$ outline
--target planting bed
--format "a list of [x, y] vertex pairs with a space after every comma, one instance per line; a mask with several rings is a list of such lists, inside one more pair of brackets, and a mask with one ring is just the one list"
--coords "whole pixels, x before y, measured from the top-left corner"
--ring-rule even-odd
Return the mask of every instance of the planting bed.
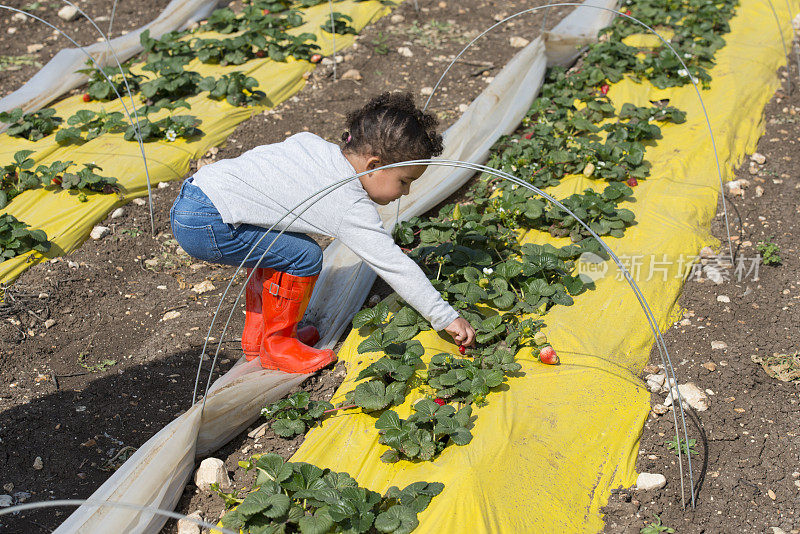
[[[70, 256], [32, 267], [11, 288], [19, 297], [14, 316], [22, 316], [22, 323], [0, 322], [0, 433], [5, 493], [32, 500], [89, 496], [110, 474], [105, 463], [126, 447], [137, 447], [189, 406], [199, 350], [221, 290], [234, 270], [187, 260], [171, 240], [168, 213], [179, 184], [154, 190], [157, 236], [150, 236], [147, 206], [127, 205], [123, 217], [105, 220], [113, 233], [100, 241], [89, 241]], [[398, 23], [387, 17], [366, 29], [355, 48], [346, 50], [338, 74], [355, 67], [363, 79], [333, 81], [331, 66], [322, 66], [309, 77], [310, 84], [293, 99], [240, 125], [222, 148], [206, 155], [209, 160], [232, 157], [251, 147], [284, 139], [289, 134], [308, 129], [335, 142], [340, 136], [344, 114], [383, 90], [410, 90], [421, 100], [420, 87], [432, 87], [447, 64], [438, 57], [451, 55], [462, 49], [467, 37], [493, 24], [496, 16], [535, 5], [527, 2], [421, 2], [424, 11], [417, 15], [409, 2], [393, 11], [406, 19]], [[541, 15], [518, 18], [515, 24], [492, 34], [455, 66], [431, 107], [447, 126], [461, 113], [458, 106], [468, 104], [517, 50], [508, 46], [510, 36], [535, 37], [542, 23]], [[66, 509], [21, 514], [0, 524], [12, 531], [47, 532], [67, 516]], [[236, 314], [231, 336], [221, 353], [223, 372], [241, 355], [237, 337], [244, 315]], [[310, 380], [329, 392], [342, 380], [329, 370]], [[190, 289], [209, 280], [217, 289], [200, 294]], [[548, 13], [548, 27], [564, 16], [562, 11]], [[397, 47], [409, 46], [414, 57], [400, 56]], [[162, 316], [173, 310], [181, 316], [162, 322]], [[42, 458], [42, 470], [33, 469], [36, 457]], [[49, 317], [56, 321], [49, 329], [44, 326]], [[114, 463], [131, 454], [127, 448]]]

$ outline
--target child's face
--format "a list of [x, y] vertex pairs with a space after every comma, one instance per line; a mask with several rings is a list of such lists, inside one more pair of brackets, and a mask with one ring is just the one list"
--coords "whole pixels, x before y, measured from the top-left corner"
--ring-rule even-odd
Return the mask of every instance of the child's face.
[[[380, 205], [385, 205], [409, 193], [411, 183], [422, 175], [427, 166], [421, 165], [398, 167], [382, 169], [361, 177], [361, 181], [364, 188], [371, 200]], [[377, 158], [371, 158], [363, 170], [381, 166]]]

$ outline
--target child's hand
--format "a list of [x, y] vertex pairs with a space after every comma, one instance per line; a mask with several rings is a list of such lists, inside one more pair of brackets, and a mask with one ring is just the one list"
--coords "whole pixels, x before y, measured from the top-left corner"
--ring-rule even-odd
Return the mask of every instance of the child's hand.
[[461, 317], [459, 317], [446, 327], [445, 331], [451, 335], [456, 343], [463, 346], [469, 346], [473, 344], [475, 336], [475, 330], [467, 320]]

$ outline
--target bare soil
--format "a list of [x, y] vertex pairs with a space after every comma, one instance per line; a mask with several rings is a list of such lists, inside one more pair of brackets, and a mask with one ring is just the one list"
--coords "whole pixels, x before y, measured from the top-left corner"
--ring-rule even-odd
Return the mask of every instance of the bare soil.
[[[190, 405], [201, 348], [219, 298], [234, 269], [195, 261], [185, 255], [173, 240], [169, 226], [169, 209], [180, 185], [173, 183], [154, 191], [156, 235], [151, 235], [147, 206], [127, 205], [124, 216], [101, 223], [112, 228], [111, 234], [100, 241], [89, 240], [74, 254], [32, 267], [7, 291], [15, 300], [0, 312], [0, 451], [2, 493], [12, 495], [15, 502], [88, 497], [127, 456]], [[408, 1], [392, 12], [403, 19], [386, 17], [363, 31], [355, 46], [343, 51], [334, 82], [332, 64], [319, 66], [300, 93], [272, 110], [241, 124], [218, 151], [211, 151], [203, 161], [233, 157], [252, 147], [283, 140], [287, 135], [308, 129], [336, 143], [340, 138], [346, 113], [363, 105], [368, 98], [386, 90], [409, 90], [423, 103], [422, 87], [433, 87], [449, 60], [474, 36], [504, 16], [545, 2], [421, 1], [419, 14]], [[460, 106], [470, 103], [518, 49], [509, 46], [509, 37], [536, 38], [543, 22], [541, 12], [519, 18], [487, 36], [453, 68], [431, 104], [445, 128], [461, 114]], [[266, 434], [253, 441], [245, 432], [218, 453], [233, 471], [244, 450], [274, 451], [289, 457], [298, 444]], [[3, 518], [0, 532], [51, 532], [72, 510], [50, 509]], [[244, 314], [237, 313], [222, 346], [217, 377], [230, 368], [241, 355], [239, 340]], [[328, 368], [302, 385], [317, 398], [329, 398], [344, 376], [341, 370]], [[196, 493], [189, 487], [179, 509], [203, 508], [206, 519], [215, 520], [222, 508], [219, 497]], [[18, 32], [13, 40], [0, 35], [0, 55], [14, 55], [38, 39], [26, 32]], [[144, 3], [135, 6], [143, 12], [131, 27], [146, 23], [160, 6]], [[3, 75], [1, 91], [11, 91], [31, 75], [17, 71], [16, 86]], [[565, 10], [550, 10], [545, 26], [551, 27], [562, 18]], [[203, 294], [191, 290], [207, 280], [216, 288]], [[358, 69], [361, 80], [340, 79], [350, 69]], [[386, 294], [388, 288], [379, 280], [372, 293]], [[119, 4], [114, 28], [123, 29]], [[409, 47], [413, 57], [399, 55], [398, 47]], [[203, 384], [211, 363], [203, 361]], [[163, 320], [167, 312], [179, 312], [179, 317]], [[44, 324], [49, 318], [56, 322], [49, 329]], [[194, 162], [188, 177], [200, 162]]]
[[[21, 20], [17, 12], [7, 9], [0, 9], [0, 94], [0, 99], [16, 90], [28, 80], [61, 49], [75, 47], [72, 43], [45, 24], [31, 17]], [[154, 19], [168, 4], [170, 0], [139, 0], [132, 2], [109, 0], [74, 0], [74, 4], [94, 20], [98, 27], [112, 39], [138, 28]], [[68, 4], [62, 0], [7, 0], [4, 5], [29, 13], [46, 21], [58, 28], [80, 45], [87, 46], [101, 39], [100, 35], [87, 19], [80, 14], [70, 21], [65, 21], [57, 16], [59, 10]], [[27, 48], [34, 45], [44, 45], [38, 50]], [[114, 9], [113, 22], [110, 18]], [[110, 23], [112, 30], [108, 33]]]

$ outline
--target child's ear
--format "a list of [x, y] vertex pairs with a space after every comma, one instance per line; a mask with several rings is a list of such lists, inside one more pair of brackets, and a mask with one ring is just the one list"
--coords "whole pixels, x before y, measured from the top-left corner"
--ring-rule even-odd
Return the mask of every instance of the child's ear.
[[381, 166], [381, 162], [377, 156], [369, 156], [366, 163], [366, 170], [370, 170], [370, 171]]

